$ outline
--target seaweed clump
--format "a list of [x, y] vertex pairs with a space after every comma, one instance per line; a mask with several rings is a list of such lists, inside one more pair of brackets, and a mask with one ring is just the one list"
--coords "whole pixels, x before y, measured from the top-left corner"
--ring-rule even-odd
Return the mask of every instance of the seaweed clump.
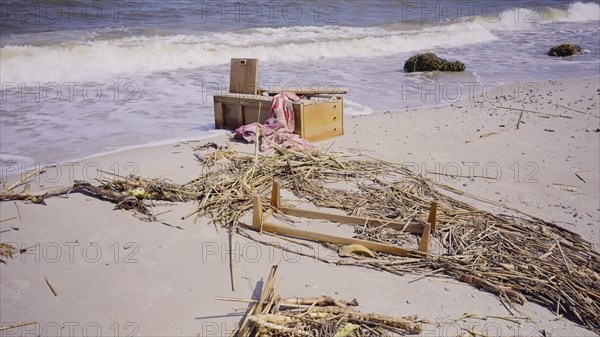
[[581, 47], [579, 45], [569, 44], [562, 44], [553, 47], [549, 50], [548, 55], [551, 56], [559, 56], [557, 57], [570, 56], [575, 55], [581, 53], [582, 51]]
[[433, 53], [427, 53], [423, 54], [418, 54], [409, 58], [404, 65], [404, 70], [407, 72], [439, 71], [448, 71], [457, 72], [465, 70], [465, 66], [463, 62], [457, 61], [448, 61], [439, 57]]

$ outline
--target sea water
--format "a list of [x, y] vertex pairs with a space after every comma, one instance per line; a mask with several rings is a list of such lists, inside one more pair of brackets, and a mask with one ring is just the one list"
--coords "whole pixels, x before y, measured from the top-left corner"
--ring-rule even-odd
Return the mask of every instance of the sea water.
[[[384, 0], [313, 1], [101, 1], [1, 1], [0, 24], [0, 161], [4, 170], [76, 159], [132, 147], [210, 136], [215, 133], [212, 98], [214, 94], [228, 92], [230, 58], [260, 58], [259, 82], [262, 87], [347, 87], [345, 114], [367, 114], [379, 111], [397, 111], [420, 106], [452, 103], [471, 95], [485, 94], [489, 97], [535, 89], [527, 84], [532, 81], [600, 75], [600, 7], [598, 2], [535, 1], [406, 1]], [[463, 61], [468, 69], [463, 73], [404, 73], [403, 62], [412, 55], [429, 51], [447, 59]], [[575, 57], [553, 58], [545, 55], [551, 46], [568, 42], [582, 45], [584, 53]], [[498, 92], [499, 84], [518, 82], [511, 93]]]

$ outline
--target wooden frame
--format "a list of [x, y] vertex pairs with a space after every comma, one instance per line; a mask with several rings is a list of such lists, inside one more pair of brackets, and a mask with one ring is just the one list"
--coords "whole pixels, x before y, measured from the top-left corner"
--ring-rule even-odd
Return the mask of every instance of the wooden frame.
[[[375, 251], [406, 257], [426, 257], [431, 243], [431, 236], [435, 228], [437, 208], [437, 203], [433, 202], [430, 211], [427, 225], [423, 226], [415, 225], [406, 225], [395, 222], [382, 222], [378, 220], [352, 216], [332, 214], [332, 213], [281, 206], [280, 189], [278, 182], [274, 182], [272, 189], [270, 204], [272, 208], [264, 215], [260, 196], [254, 196], [253, 211], [252, 229], [259, 232], [265, 231], [267, 232], [306, 239], [326, 242], [343, 245], [358, 244]], [[267, 221], [270, 216], [276, 211], [284, 214], [315, 219], [319, 219], [352, 224], [365, 224], [372, 227], [383, 226], [399, 229], [403, 229], [408, 232], [422, 235], [418, 250], [403, 249], [399, 247], [381, 243], [314, 232], [281, 225], [274, 224]]]

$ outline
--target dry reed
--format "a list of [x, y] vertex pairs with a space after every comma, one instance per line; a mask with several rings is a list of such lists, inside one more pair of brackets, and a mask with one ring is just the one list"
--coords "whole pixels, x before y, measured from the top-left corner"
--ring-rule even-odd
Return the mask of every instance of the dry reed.
[[[429, 271], [441, 272], [490, 292], [496, 293], [504, 301], [522, 303], [528, 298], [600, 334], [600, 256], [589, 243], [576, 234], [547, 221], [527, 215], [515, 209], [505, 208], [507, 214], [497, 214], [479, 209], [463, 201], [468, 195], [459, 190], [430, 180], [401, 165], [368, 158], [337, 153], [303, 152], [279, 148], [273, 156], [256, 156], [237, 153], [231, 150], [217, 149], [203, 158], [201, 175], [196, 179], [181, 185], [162, 180], [150, 180], [137, 177], [115, 178], [103, 181], [102, 189], [132, 196], [143, 203], [135, 203], [133, 208], [153, 219], [149, 211], [150, 202], [144, 200], [195, 201], [199, 203], [194, 211], [182, 218], [207, 216], [216, 225], [232, 228], [236, 232], [243, 231], [239, 218], [251, 211], [253, 195], [267, 196], [274, 181], [278, 181], [283, 189], [291, 190], [298, 198], [308, 200], [316, 206], [343, 210], [348, 214], [378, 219], [425, 224], [431, 201], [438, 201], [437, 229], [434, 235], [434, 248], [426, 259], [400, 258], [383, 254], [365, 264], [397, 274], [408, 272], [423, 273]], [[356, 235], [362, 239], [399, 245], [415, 241], [414, 235], [387, 228], [356, 227]], [[342, 260], [338, 263], [364, 265], [362, 260]], [[471, 196], [478, 201], [501, 207], [499, 203]]]

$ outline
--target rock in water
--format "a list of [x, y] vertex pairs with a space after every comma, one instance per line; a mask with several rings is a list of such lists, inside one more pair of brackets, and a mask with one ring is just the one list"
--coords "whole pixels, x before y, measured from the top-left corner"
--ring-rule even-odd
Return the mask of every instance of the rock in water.
[[409, 58], [404, 65], [404, 70], [407, 72], [438, 71], [465, 71], [465, 66], [463, 62], [457, 61], [452, 62], [438, 57], [432, 53], [427, 53], [423, 54], [418, 54]]
[[557, 56], [561, 57], [566, 56], [570, 56], [578, 54], [582, 52], [582, 48], [578, 45], [570, 44], [563, 44], [561, 45], [555, 46], [550, 49], [548, 53], [549, 56]]

